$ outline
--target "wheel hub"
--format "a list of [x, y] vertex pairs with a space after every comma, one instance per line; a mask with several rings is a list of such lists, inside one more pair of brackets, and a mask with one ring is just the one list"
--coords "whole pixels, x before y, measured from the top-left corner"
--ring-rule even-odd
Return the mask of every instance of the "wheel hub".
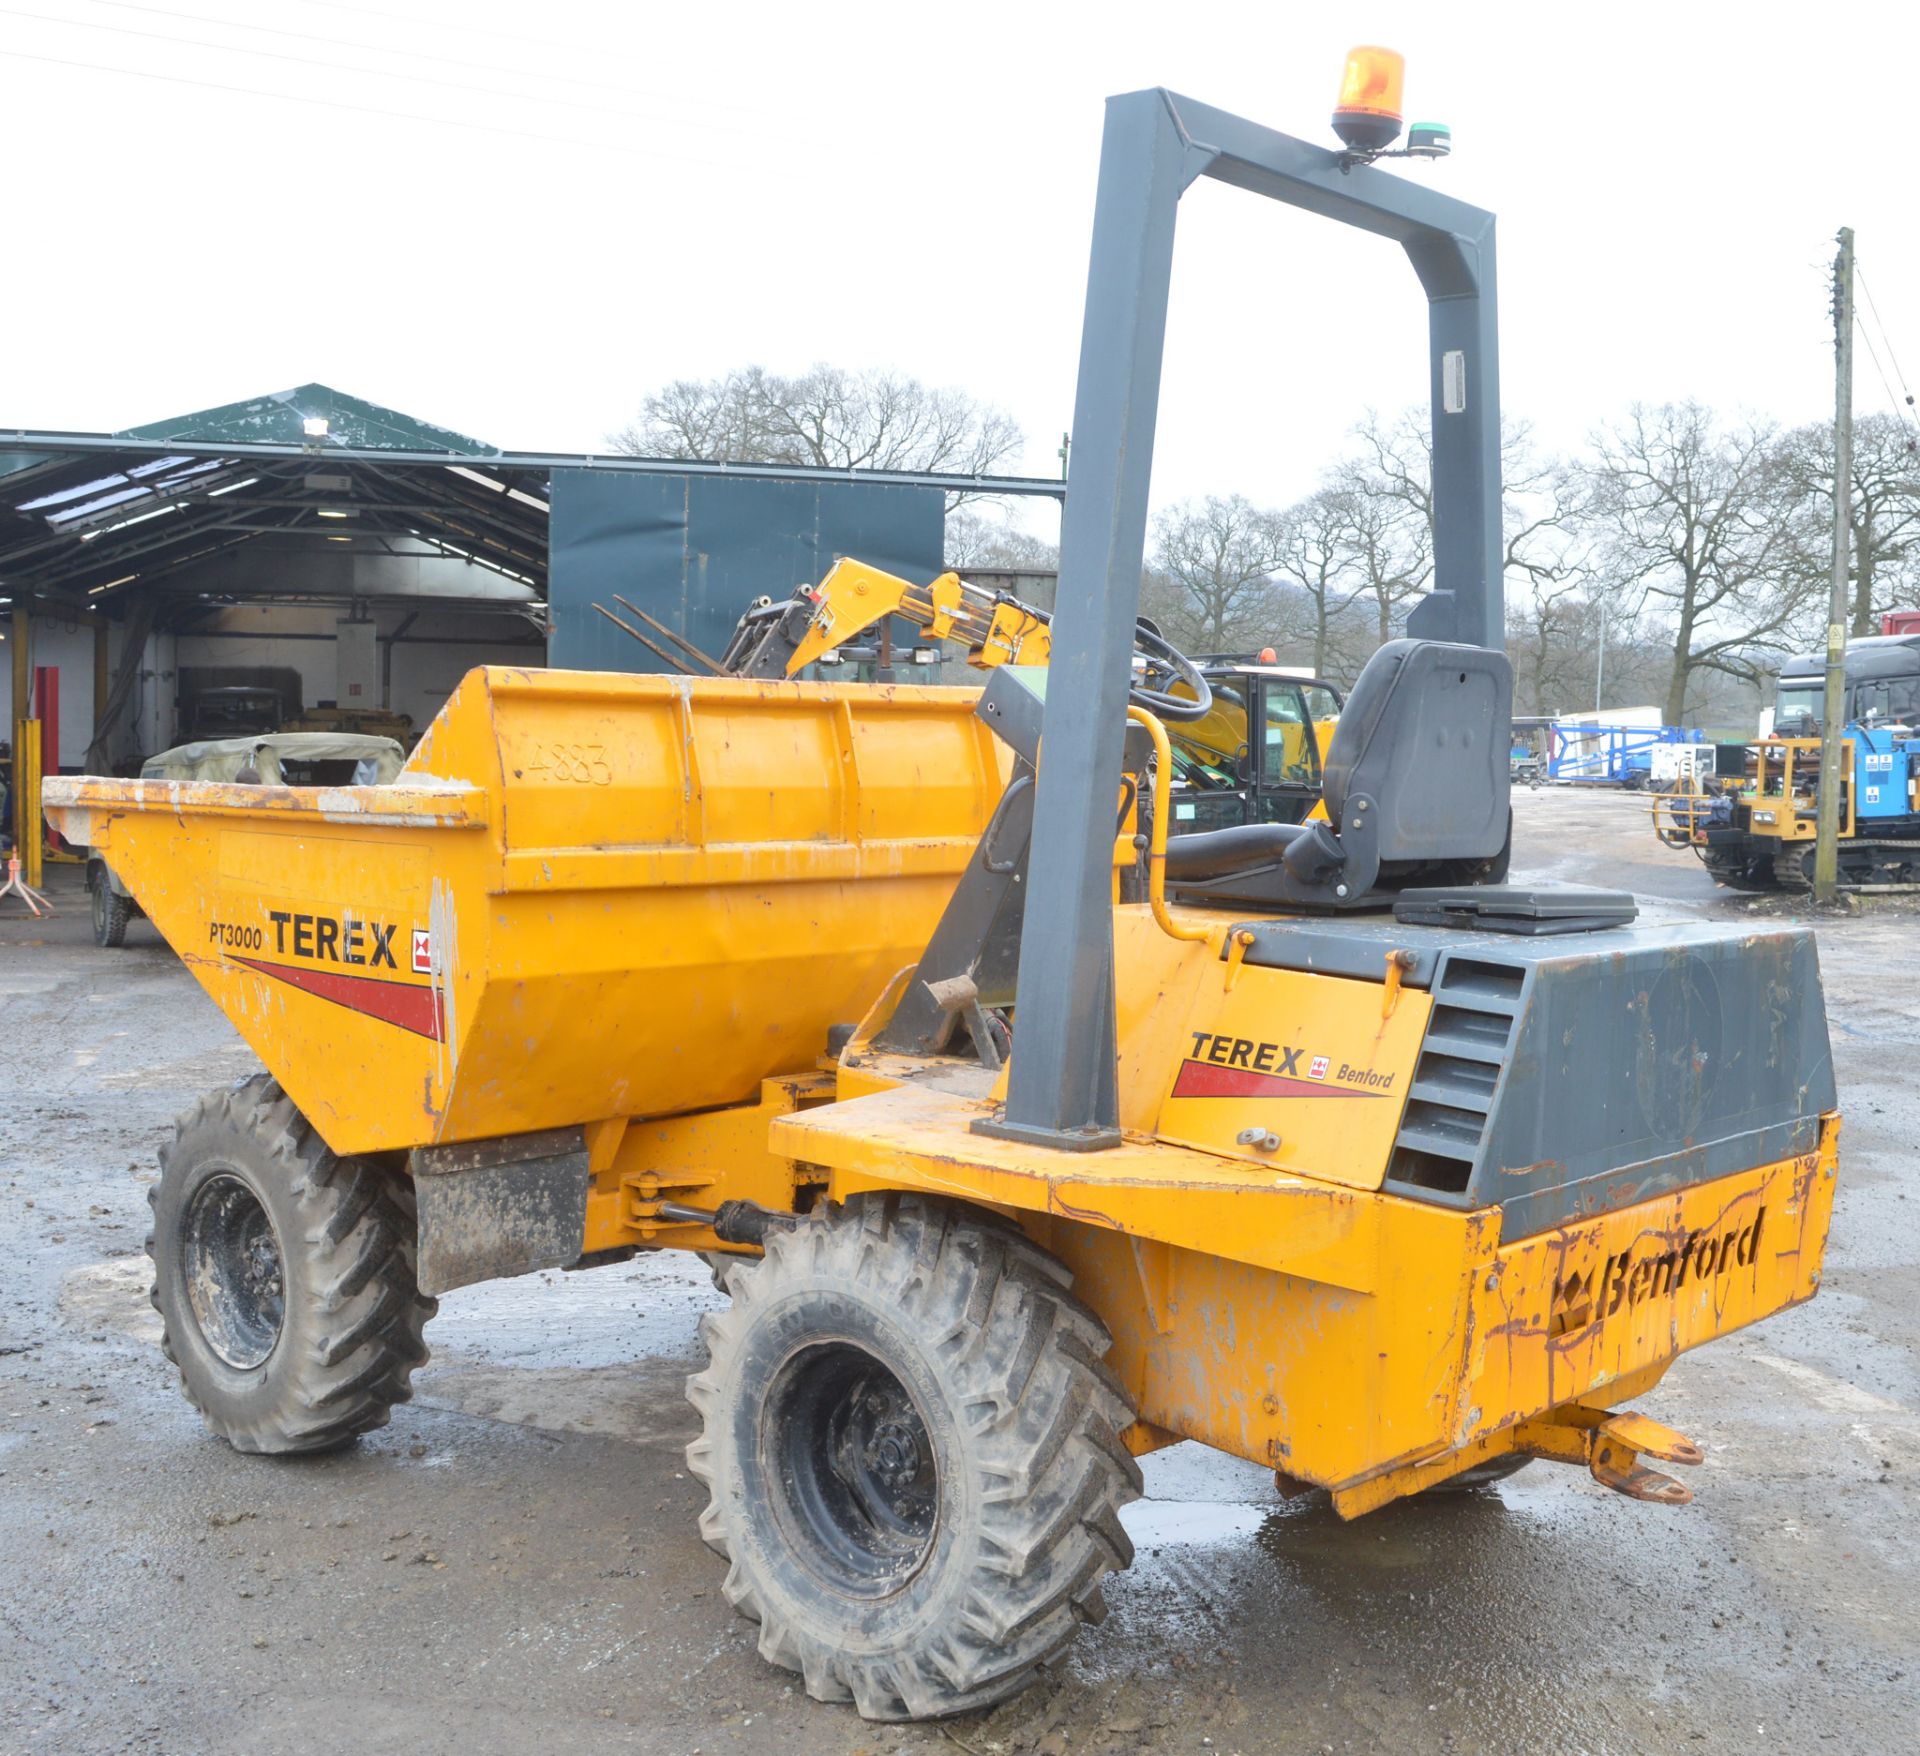
[[931, 1550], [940, 1497], [935, 1453], [926, 1424], [902, 1382], [877, 1357], [850, 1343], [836, 1342], [805, 1348], [785, 1365], [762, 1412], [763, 1447], [768, 1450], [782, 1523], [813, 1571], [848, 1596], [878, 1596], [899, 1588]]
[[194, 1194], [182, 1229], [182, 1271], [189, 1304], [204, 1342], [221, 1361], [237, 1370], [251, 1370], [265, 1363], [277, 1343], [285, 1316], [283, 1258], [270, 1217], [252, 1188], [235, 1175], [219, 1174], [208, 1179]]
[[888, 1489], [897, 1492], [911, 1483], [921, 1468], [921, 1454], [915, 1434], [903, 1423], [890, 1421], [876, 1432], [866, 1451], [866, 1459], [873, 1472]]

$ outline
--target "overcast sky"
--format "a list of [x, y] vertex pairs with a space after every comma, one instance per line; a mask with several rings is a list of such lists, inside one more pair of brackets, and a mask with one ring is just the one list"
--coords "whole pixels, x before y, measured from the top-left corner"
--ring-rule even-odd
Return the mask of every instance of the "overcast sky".
[[[1826, 282], [1835, 228], [1854, 225], [1867, 283], [1910, 380], [1920, 389], [1920, 258], [1913, 153], [1920, 5], [1772, 4], [1064, 5], [615, 4], [489, 0], [0, 0], [0, 90], [11, 194], [0, 296], [0, 424], [110, 430], [315, 379], [510, 448], [598, 449], [655, 384], [747, 363], [889, 365], [1004, 405], [1028, 432], [1027, 470], [1050, 474], [1071, 409], [1103, 97], [1157, 83], [1322, 143], [1344, 51], [1368, 40], [1405, 52], [1409, 116], [1449, 122], [1455, 157], [1402, 171], [1499, 214], [1504, 406], [1566, 444], [1635, 400], [1698, 399], [1796, 422], [1825, 417], [1832, 397]], [[1183, 203], [1155, 476], [1156, 502], [1231, 490], [1277, 504], [1305, 490], [1359, 411], [1417, 400], [1424, 391], [1424, 308], [1397, 248], [1203, 181]], [[1858, 407], [1889, 406], [1863, 351]]]

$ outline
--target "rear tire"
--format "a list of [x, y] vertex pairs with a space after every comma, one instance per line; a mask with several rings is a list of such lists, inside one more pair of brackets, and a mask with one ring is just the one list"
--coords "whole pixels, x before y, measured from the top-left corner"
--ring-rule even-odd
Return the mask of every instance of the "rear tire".
[[92, 926], [96, 944], [102, 948], [116, 948], [123, 945], [132, 910], [131, 900], [116, 893], [106, 869], [96, 866], [90, 876]]
[[968, 1210], [917, 1196], [874, 1196], [816, 1211], [792, 1230], [770, 1229], [762, 1262], [729, 1278], [732, 1305], [701, 1322], [711, 1361], [687, 1385], [704, 1430], [688, 1451], [689, 1469], [710, 1489], [700, 1533], [728, 1562], [726, 1598], [758, 1627], [761, 1656], [800, 1673], [815, 1700], [848, 1701], [870, 1720], [926, 1718], [984, 1707], [1016, 1692], [1088, 1622], [1102, 1618], [1101, 1579], [1133, 1558], [1117, 1512], [1142, 1491], [1139, 1469], [1118, 1438], [1133, 1416], [1119, 1384], [1101, 1362], [1110, 1342], [1103, 1325], [1070, 1292], [1067, 1270], [1012, 1228]]
[[1429, 1496], [1458, 1496], [1491, 1486], [1514, 1475], [1536, 1460], [1530, 1456], [1519, 1453], [1507, 1453], [1473, 1466], [1424, 1490], [1423, 1494]]
[[210, 1430], [242, 1452], [279, 1454], [331, 1450], [387, 1422], [391, 1405], [411, 1398], [410, 1373], [428, 1357], [422, 1331], [438, 1304], [419, 1292], [415, 1276], [417, 1230], [410, 1186], [372, 1161], [333, 1155], [271, 1077], [258, 1075], [204, 1097], [177, 1122], [174, 1140], [161, 1152], [161, 1178], [149, 1191], [154, 1226], [146, 1244], [156, 1272], [150, 1299], [163, 1321], [163, 1346]]

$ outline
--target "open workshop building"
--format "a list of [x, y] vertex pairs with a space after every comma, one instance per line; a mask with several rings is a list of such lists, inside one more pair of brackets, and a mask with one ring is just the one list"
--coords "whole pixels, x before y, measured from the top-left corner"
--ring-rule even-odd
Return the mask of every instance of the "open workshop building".
[[[220, 712], [248, 705], [235, 691], [274, 692], [282, 719], [381, 730], [422, 729], [466, 670], [484, 663], [646, 671], [666, 664], [593, 610], [618, 592], [708, 652], [718, 653], [747, 603], [817, 579], [846, 552], [923, 582], [941, 570], [945, 497], [963, 478], [507, 451], [315, 383], [110, 434], [0, 428], [0, 625], [10, 663], [0, 666], [0, 725], [40, 718], [45, 772], [124, 772], [171, 743], [224, 730]], [[1059, 482], [994, 479], [996, 493], [1058, 495]]]

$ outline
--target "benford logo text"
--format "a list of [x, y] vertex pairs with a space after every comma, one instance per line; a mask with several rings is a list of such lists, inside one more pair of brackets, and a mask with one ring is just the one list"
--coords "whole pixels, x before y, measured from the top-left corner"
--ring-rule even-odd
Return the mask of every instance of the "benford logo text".
[[1677, 1296], [1690, 1280], [1697, 1282], [1718, 1278], [1737, 1266], [1746, 1267], [1758, 1262], [1766, 1210], [1762, 1205], [1747, 1226], [1717, 1234], [1711, 1231], [1690, 1231], [1679, 1245], [1667, 1249], [1627, 1250], [1610, 1255], [1598, 1269], [1573, 1270], [1555, 1280], [1549, 1327], [1551, 1337], [1568, 1334], [1653, 1298]]

